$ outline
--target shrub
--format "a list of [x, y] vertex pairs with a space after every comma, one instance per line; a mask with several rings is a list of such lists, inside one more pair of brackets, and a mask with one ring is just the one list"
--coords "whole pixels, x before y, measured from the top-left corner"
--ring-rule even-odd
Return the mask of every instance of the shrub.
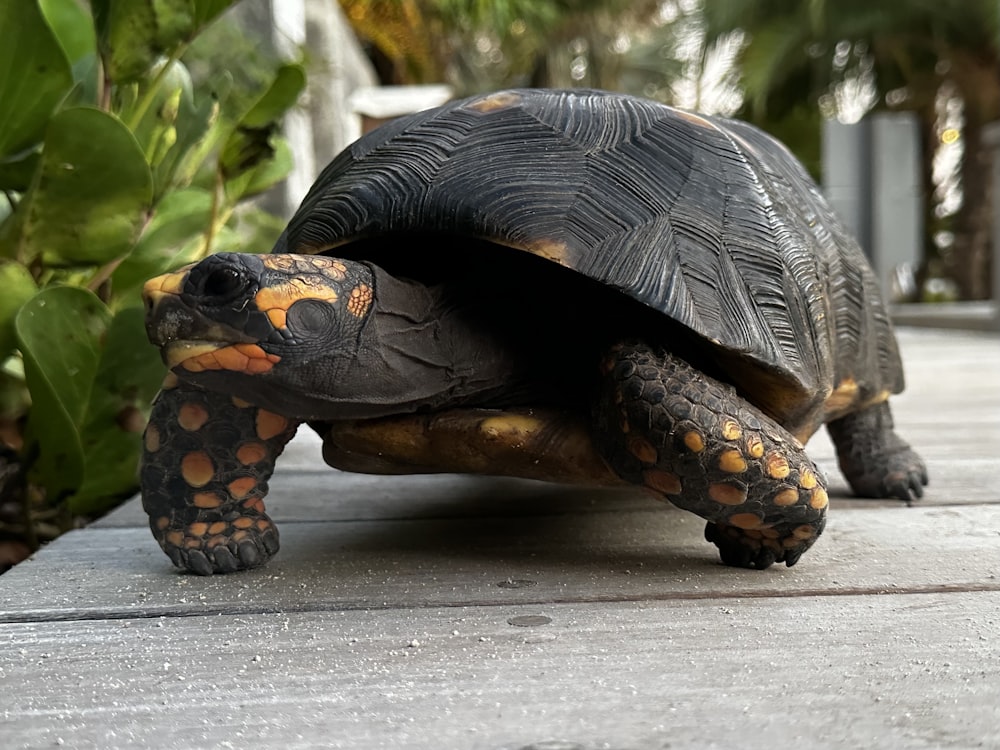
[[[277, 123], [305, 86], [303, 69], [297, 64], [275, 64], [262, 88], [233, 95], [231, 78], [222, 70], [196, 86], [181, 56], [196, 38], [233, 0], [168, 0], [152, 3], [118, 0], [20, 0], [0, 3], [4, 43], [0, 48], [0, 310], [0, 435], [6, 447], [0, 458], [0, 539], [17, 539], [28, 549], [68, 528], [79, 518], [100, 514], [133, 492], [147, 407], [165, 373], [155, 350], [146, 342], [139, 293], [145, 279], [220, 249], [267, 250], [274, 235], [273, 225], [245, 208], [246, 201], [284, 178], [290, 168], [290, 151], [277, 134]], [[267, 227], [254, 244], [240, 229], [247, 225]]]

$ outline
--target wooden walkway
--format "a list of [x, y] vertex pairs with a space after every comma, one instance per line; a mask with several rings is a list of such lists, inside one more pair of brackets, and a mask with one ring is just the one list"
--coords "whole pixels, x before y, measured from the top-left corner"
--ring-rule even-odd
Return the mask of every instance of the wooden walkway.
[[135, 500], [95, 526], [66, 535], [0, 579], [0, 745], [4, 748], [261, 747], [585, 750], [656, 748], [1000, 748], [1000, 338], [989, 334], [902, 330], [910, 389], [895, 402], [898, 430], [927, 457], [933, 484], [915, 507], [848, 499], [825, 434], [815, 437], [810, 450], [833, 479], [831, 518], [825, 535], [797, 566], [760, 572], [725, 569], [701, 537], [703, 521], [632, 492], [592, 492], [521, 481], [443, 477], [368, 478], [323, 469], [315, 438], [297, 438], [273, 481], [269, 508], [281, 526], [283, 551], [268, 567], [251, 573], [203, 578], [176, 573], [152, 540]]

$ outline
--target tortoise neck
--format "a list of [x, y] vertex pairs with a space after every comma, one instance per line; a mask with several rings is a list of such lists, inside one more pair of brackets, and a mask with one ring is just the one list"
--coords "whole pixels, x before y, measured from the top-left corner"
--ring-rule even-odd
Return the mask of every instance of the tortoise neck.
[[474, 302], [446, 285], [429, 287], [420, 283], [394, 277], [379, 267], [372, 266], [376, 304], [360, 343], [362, 352], [357, 361], [364, 362], [372, 383], [385, 390], [382, 403], [391, 404], [393, 414], [463, 405], [489, 406], [499, 393], [507, 394], [517, 371], [517, 358], [512, 350], [483, 320], [474, 308]]

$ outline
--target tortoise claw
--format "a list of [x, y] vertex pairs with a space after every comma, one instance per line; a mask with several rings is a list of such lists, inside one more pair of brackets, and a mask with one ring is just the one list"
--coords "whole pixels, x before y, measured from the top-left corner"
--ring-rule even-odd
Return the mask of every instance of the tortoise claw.
[[789, 567], [795, 565], [801, 556], [812, 544], [818, 535], [805, 539], [793, 537], [798, 543], [790, 547], [786, 547], [779, 542], [780, 546], [761, 543], [759, 539], [751, 538], [738, 528], [710, 522], [705, 527], [705, 539], [717, 545], [722, 562], [727, 566], [761, 570], [767, 569], [775, 563], [783, 562]]
[[279, 540], [276, 528], [270, 523], [264, 528], [254, 526], [237, 532], [242, 538], [221, 544], [207, 545], [208, 539], [186, 536], [181, 545], [172, 544], [165, 537], [160, 540], [161, 546], [176, 567], [200, 575], [207, 576], [216, 573], [228, 573], [255, 568], [267, 562], [279, 549]]

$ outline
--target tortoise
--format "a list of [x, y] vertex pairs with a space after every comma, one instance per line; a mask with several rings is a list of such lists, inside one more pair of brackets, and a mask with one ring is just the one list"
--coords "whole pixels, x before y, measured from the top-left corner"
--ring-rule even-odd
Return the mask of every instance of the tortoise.
[[324, 437], [323, 458], [338, 469], [376, 473], [463, 472], [585, 483], [637, 485], [707, 519], [706, 535], [728, 565], [762, 569], [780, 561], [792, 566], [823, 531], [828, 501], [825, 479], [802, 444], [826, 423], [843, 472], [856, 495], [915, 500], [928, 480], [921, 458], [895, 432], [887, 398], [904, 387], [897, 345], [875, 275], [804, 169], [783, 145], [748, 123], [684, 111], [632, 96], [598, 91], [524, 89], [477, 96], [392, 121], [351, 144], [323, 170], [269, 255], [221, 253], [146, 283], [147, 332], [170, 369], [144, 435], [141, 494], [154, 536], [176, 566], [200, 574], [254, 568], [276, 553], [279, 536], [262, 503], [275, 460], [300, 423], [307, 423]]

